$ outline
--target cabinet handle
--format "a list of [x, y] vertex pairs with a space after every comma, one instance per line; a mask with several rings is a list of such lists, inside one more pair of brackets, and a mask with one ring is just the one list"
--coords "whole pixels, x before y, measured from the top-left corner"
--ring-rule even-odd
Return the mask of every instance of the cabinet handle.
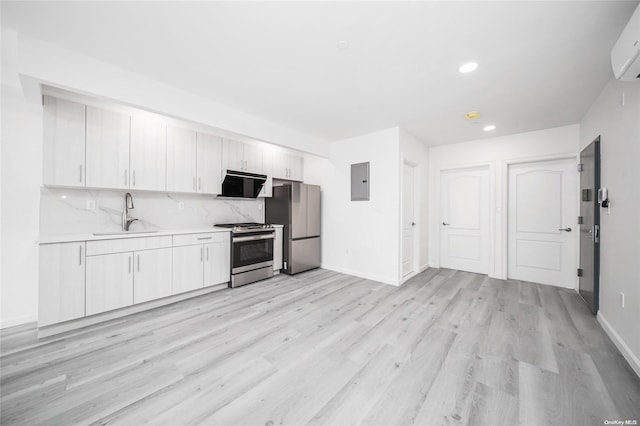
[[124, 172], [124, 185], [126, 186], [128, 183], [127, 173], [127, 169], [125, 169]]
[[201, 263], [203, 260], [203, 249], [202, 247], [200, 251], [201, 257]]
[[131, 262], [132, 258], [130, 255], [128, 258], [128, 273], [131, 274]]
[[137, 171], [133, 170], [133, 179], [132, 183], [134, 187], [136, 184], [136, 172]]
[[80, 245], [79, 248], [79, 264], [81, 267], [82, 263], [82, 245]]
[[241, 165], [240, 170], [244, 170], [244, 160], [241, 160]]
[[193, 189], [195, 192], [196, 188], [196, 177], [194, 176], [192, 180], [193, 180]]
[[206, 259], [208, 262], [209, 258], [209, 249], [207, 246], [206, 251]]
[[82, 164], [80, 165], [79, 166], [79, 182], [82, 183], [82, 172], [83, 168]]
[[137, 272], [140, 272], [140, 255], [137, 255]]
[[197, 240], [209, 240], [213, 238], [210, 236], [208, 237], [198, 237]]
[[201, 181], [201, 177], [198, 177], [198, 189], [201, 190], [202, 188]]

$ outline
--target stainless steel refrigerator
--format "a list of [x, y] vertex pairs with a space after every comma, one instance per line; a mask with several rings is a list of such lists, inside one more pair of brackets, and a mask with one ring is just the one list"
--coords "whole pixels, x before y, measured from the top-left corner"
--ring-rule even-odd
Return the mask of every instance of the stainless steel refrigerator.
[[320, 251], [320, 187], [316, 185], [311, 185], [299, 183], [293, 183], [273, 187], [273, 196], [265, 199], [265, 223], [284, 225], [283, 234], [283, 273], [294, 274], [319, 267], [321, 258]]

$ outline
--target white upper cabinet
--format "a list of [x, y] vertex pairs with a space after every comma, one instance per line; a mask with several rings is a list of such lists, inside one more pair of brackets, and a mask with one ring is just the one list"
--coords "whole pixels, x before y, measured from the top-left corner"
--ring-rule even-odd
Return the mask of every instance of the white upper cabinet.
[[166, 125], [160, 121], [149, 118], [133, 116], [131, 119], [131, 143], [130, 150], [131, 180], [130, 185], [131, 189], [152, 190], [164, 191], [166, 184], [166, 162], [167, 158], [166, 143]]
[[244, 147], [244, 143], [227, 139], [223, 139], [223, 150], [222, 154], [223, 174], [228, 170], [241, 171], [245, 171]]
[[222, 155], [223, 165], [223, 173], [227, 170], [241, 171], [260, 174], [263, 174], [262, 155], [262, 148], [257, 145], [249, 144], [227, 139], [223, 139], [223, 151]]
[[267, 175], [267, 179], [263, 187], [258, 196], [261, 197], [272, 197], [273, 193], [273, 167], [274, 151], [271, 149], [264, 149], [262, 155], [263, 153], [263, 174]]
[[196, 163], [197, 153], [197, 139], [195, 131], [183, 128], [172, 126], [167, 126], [167, 169], [166, 190], [172, 192], [196, 192], [197, 184], [197, 167]]
[[304, 159], [302, 156], [294, 155], [293, 154], [289, 156], [289, 179], [297, 181], [303, 181], [303, 171]]
[[73, 186], [85, 186], [85, 106], [77, 103], [44, 96], [44, 128], [43, 137], [44, 141], [43, 152], [43, 184], [48, 185]]
[[303, 179], [303, 157], [298, 155], [282, 152], [277, 152], [274, 154], [273, 167], [273, 177], [279, 179], [302, 181]]
[[263, 174], [263, 168], [262, 147], [256, 145], [248, 144], [244, 144], [244, 152], [245, 164], [246, 166], [245, 171], [259, 174]]
[[209, 194], [221, 194], [221, 186], [222, 172], [221, 168], [222, 162], [222, 139], [218, 137], [206, 134], [197, 133], [197, 192]]
[[122, 189], [128, 189], [130, 185], [129, 164], [130, 119], [128, 115], [94, 107], [86, 106], [86, 187]]

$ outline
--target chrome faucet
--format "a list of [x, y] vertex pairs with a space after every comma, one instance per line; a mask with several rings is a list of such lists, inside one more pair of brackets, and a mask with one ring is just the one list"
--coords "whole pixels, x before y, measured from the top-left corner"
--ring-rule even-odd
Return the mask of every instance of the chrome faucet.
[[132, 222], [136, 221], [139, 219], [129, 217], [129, 209], [134, 209], [133, 199], [131, 193], [127, 192], [125, 196], [124, 209], [122, 215], [122, 231], [129, 231], [130, 226]]

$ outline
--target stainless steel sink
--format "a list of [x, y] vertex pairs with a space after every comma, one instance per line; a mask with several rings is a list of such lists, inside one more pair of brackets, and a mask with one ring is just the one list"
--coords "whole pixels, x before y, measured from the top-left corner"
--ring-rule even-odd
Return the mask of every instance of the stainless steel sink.
[[111, 232], [93, 233], [94, 236], [101, 236], [120, 235], [129, 235], [144, 234], [155, 233], [160, 232], [157, 230], [151, 230], [147, 231], [117, 231]]

